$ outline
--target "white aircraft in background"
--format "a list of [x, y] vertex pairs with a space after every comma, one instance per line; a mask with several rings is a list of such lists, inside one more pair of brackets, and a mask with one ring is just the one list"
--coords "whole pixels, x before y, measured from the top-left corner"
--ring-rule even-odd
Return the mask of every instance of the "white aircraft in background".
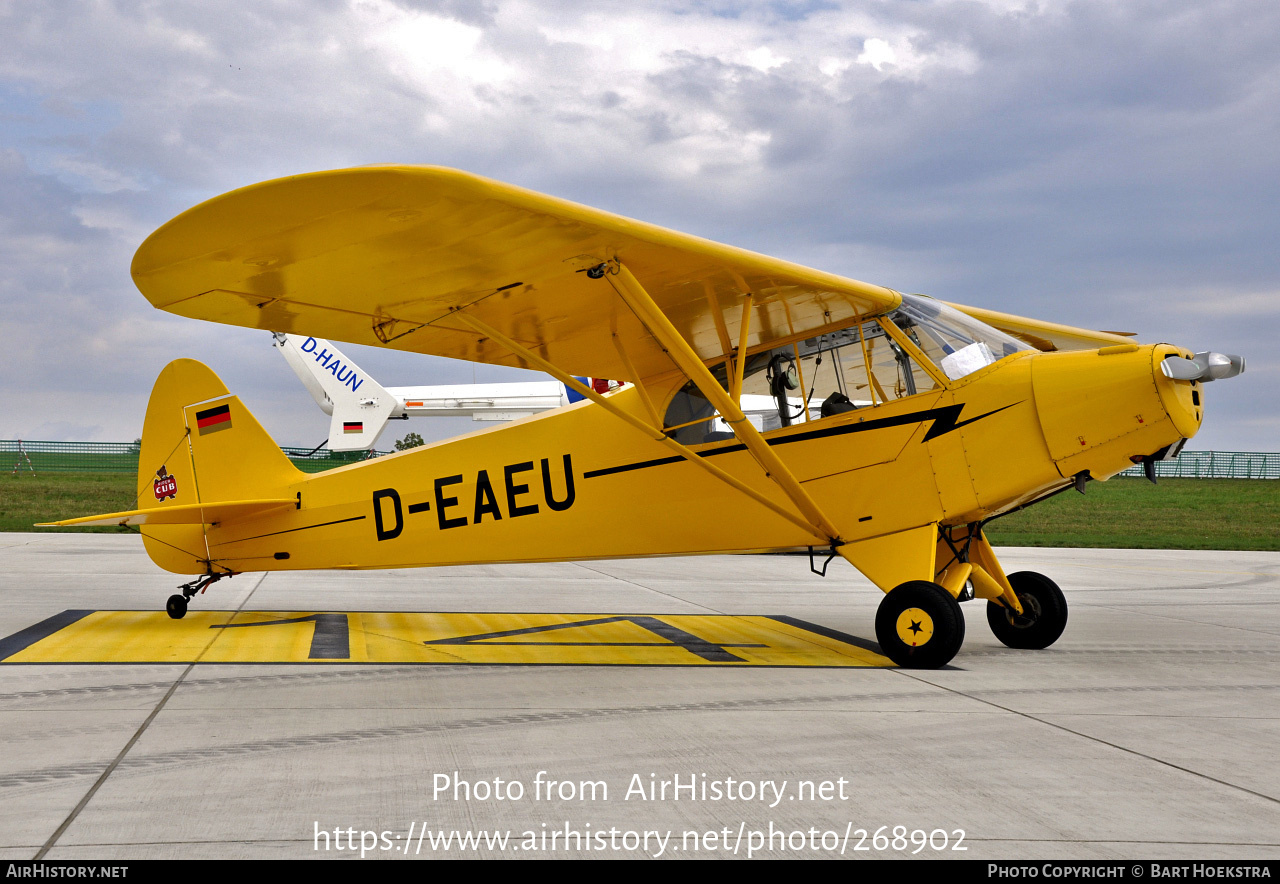
[[513, 383], [399, 387], [385, 388], [327, 340], [275, 332], [274, 343], [324, 412], [331, 415], [328, 447], [333, 451], [355, 451], [371, 449], [388, 420], [424, 416], [471, 416], [473, 420], [508, 421], [565, 405], [582, 397], [568, 394], [563, 385], [554, 380]]
[[[477, 421], [508, 421], [567, 405], [585, 398], [555, 380], [484, 384], [396, 387], [385, 388], [326, 339], [274, 332], [272, 341], [323, 411], [331, 416], [328, 449], [337, 452], [369, 450], [390, 420], [435, 416], [468, 416]], [[766, 415], [776, 421], [779, 407], [774, 396], [742, 395], [741, 409], [758, 429], [766, 429]], [[601, 395], [623, 385], [615, 380], [579, 378]], [[805, 418], [800, 399], [788, 400], [798, 415], [793, 422], [803, 422]], [[716, 432], [733, 435], [723, 420], [715, 421]]]

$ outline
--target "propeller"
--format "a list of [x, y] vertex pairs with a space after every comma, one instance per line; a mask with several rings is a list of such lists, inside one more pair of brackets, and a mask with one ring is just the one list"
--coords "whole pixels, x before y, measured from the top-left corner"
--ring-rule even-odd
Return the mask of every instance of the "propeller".
[[1161, 367], [1164, 374], [1171, 379], [1208, 382], [1237, 376], [1245, 371], [1245, 358], [1239, 356], [1206, 351], [1198, 353], [1191, 359], [1168, 356], [1162, 363]]

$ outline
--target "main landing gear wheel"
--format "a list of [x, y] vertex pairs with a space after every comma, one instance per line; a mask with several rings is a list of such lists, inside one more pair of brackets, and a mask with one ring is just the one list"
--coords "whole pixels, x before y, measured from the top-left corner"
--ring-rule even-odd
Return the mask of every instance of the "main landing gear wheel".
[[181, 619], [186, 616], [188, 605], [188, 600], [184, 595], [178, 594], [174, 594], [168, 598], [166, 605], [166, 610], [169, 616], [173, 619]]
[[989, 600], [987, 607], [987, 617], [993, 633], [1006, 646], [1017, 649], [1044, 649], [1053, 644], [1064, 631], [1068, 615], [1067, 604], [1064, 595], [1056, 583], [1042, 574], [1027, 571], [1010, 574], [1008, 578], [1025, 612], [1021, 615], [1015, 614], [1013, 610]]
[[882, 650], [893, 662], [905, 668], [931, 669], [945, 666], [961, 648], [965, 633], [965, 621], [958, 602], [946, 589], [929, 581], [911, 581], [900, 585], [886, 594], [879, 607], [876, 618], [876, 635]]

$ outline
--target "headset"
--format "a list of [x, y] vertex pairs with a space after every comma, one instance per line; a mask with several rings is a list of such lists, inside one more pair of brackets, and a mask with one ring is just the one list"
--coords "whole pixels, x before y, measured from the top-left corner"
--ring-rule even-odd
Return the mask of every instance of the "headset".
[[770, 392], [778, 404], [778, 411], [782, 426], [790, 426], [792, 418], [787, 392], [799, 389], [800, 383], [794, 358], [789, 353], [781, 352], [772, 356], [765, 371]]

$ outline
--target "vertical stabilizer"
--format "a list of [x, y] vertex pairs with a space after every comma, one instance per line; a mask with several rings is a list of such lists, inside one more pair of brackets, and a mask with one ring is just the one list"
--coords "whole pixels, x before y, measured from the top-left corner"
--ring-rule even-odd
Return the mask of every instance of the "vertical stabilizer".
[[[158, 509], [189, 504], [290, 497], [290, 487], [306, 477], [288, 459], [252, 415], [209, 368], [196, 360], [178, 359], [166, 366], [154, 385], [145, 418], [139, 460], [137, 508]], [[148, 554], [158, 566], [177, 573], [206, 573], [208, 555], [203, 524], [150, 525], [141, 528]]]
[[[154, 384], [145, 417], [140, 451], [136, 507], [142, 508], [175, 506], [201, 502], [191, 461], [191, 454], [183, 408], [185, 403], [227, 395], [228, 391], [219, 378], [200, 362], [180, 358], [167, 365]], [[141, 529], [146, 549], [152, 560], [161, 567], [177, 573], [203, 573], [207, 553], [202, 525], [150, 525]]]

